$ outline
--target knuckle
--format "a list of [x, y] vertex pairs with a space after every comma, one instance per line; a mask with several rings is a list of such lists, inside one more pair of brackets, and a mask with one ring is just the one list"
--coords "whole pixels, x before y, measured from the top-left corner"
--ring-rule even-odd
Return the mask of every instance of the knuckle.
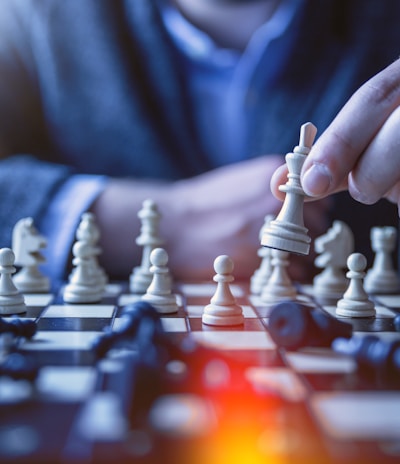
[[359, 89], [361, 98], [366, 99], [369, 104], [383, 106], [393, 108], [400, 104], [400, 59], [397, 62], [385, 69], [368, 81]]

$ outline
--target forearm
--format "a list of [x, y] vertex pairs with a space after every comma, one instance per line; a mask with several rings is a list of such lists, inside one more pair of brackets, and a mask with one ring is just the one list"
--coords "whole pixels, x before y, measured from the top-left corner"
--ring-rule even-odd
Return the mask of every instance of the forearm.
[[[129, 179], [125, 180], [110, 180], [106, 188], [93, 204], [92, 208], [102, 232], [101, 245], [103, 249], [102, 264], [113, 277], [127, 278], [133, 267], [140, 262], [142, 250], [136, 243], [136, 239], [140, 232], [141, 225], [137, 215], [144, 200], [149, 198], [156, 202], [162, 216], [160, 223], [160, 234], [170, 258], [169, 265], [176, 279], [211, 279], [213, 272], [212, 268], [215, 257], [222, 254], [229, 254], [235, 262], [235, 275], [237, 279], [247, 279], [258, 265], [257, 250], [259, 246], [259, 231], [263, 223], [265, 214], [277, 214], [282, 204], [272, 196], [269, 183], [271, 175], [281, 161], [282, 157], [265, 157], [222, 168], [197, 177], [172, 183], [161, 183]], [[321, 228], [325, 226], [322, 216], [325, 210], [322, 206], [320, 211], [313, 210], [318, 220], [311, 221], [315, 226]]]

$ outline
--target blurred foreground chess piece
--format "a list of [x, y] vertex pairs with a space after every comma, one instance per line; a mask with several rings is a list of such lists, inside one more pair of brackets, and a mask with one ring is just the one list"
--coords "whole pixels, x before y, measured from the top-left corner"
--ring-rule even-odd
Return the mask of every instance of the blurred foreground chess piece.
[[400, 384], [400, 340], [392, 339], [382, 339], [375, 335], [368, 335], [360, 337], [353, 337], [350, 339], [338, 338], [332, 342], [332, 346], [333, 350], [341, 354], [353, 357], [357, 363], [359, 373], [373, 379], [380, 385], [394, 385], [398, 388]]
[[278, 304], [272, 308], [268, 321], [268, 327], [270, 335], [277, 345], [292, 350], [296, 350], [305, 347], [329, 347], [334, 340], [339, 337], [349, 339], [352, 335], [353, 329], [351, 324], [340, 321], [324, 312], [301, 304], [302, 303], [291, 301], [287, 301]]
[[261, 241], [261, 245], [285, 251], [306, 255], [309, 253], [311, 239], [308, 235], [308, 229], [304, 226], [303, 211], [303, 206], [305, 194], [300, 183], [300, 175], [302, 167], [306, 157], [310, 151], [316, 135], [317, 129], [312, 123], [308, 122], [301, 126], [299, 145], [294, 148], [293, 153], [288, 153], [285, 158], [288, 168], [287, 183], [278, 189], [286, 193], [286, 196], [281, 211], [275, 220], [271, 221], [270, 225], [265, 230]]
[[22, 337], [30, 339], [36, 334], [37, 330], [37, 322], [29, 318], [10, 317], [12, 318], [0, 318], [0, 334], [6, 334], [4, 333], [12, 334], [13, 337]]

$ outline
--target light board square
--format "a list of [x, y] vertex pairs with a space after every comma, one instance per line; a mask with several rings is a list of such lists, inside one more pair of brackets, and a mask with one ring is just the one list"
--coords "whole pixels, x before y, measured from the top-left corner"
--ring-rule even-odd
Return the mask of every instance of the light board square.
[[74, 305], [70, 304], [66, 304], [64, 305], [52, 305], [48, 307], [42, 317], [47, 318], [51, 317], [54, 318], [65, 318], [69, 317], [84, 318], [111, 318], [115, 307], [112, 305], [84, 305], [78, 304]]
[[307, 392], [305, 386], [296, 374], [288, 368], [267, 366], [269, 367], [251, 367], [246, 370], [245, 375], [254, 387], [256, 391], [262, 393], [275, 392], [290, 401], [298, 402], [304, 400]]
[[400, 392], [383, 391], [379, 392], [366, 392], [359, 391], [355, 392], [317, 393], [311, 399], [311, 406], [315, 416], [327, 434], [342, 440], [360, 440], [379, 439], [383, 440], [392, 439], [400, 440]]
[[212, 331], [194, 332], [190, 333], [198, 342], [214, 348], [232, 350], [243, 350], [245, 349], [252, 350], [273, 349], [277, 346], [266, 332], [227, 331], [217, 331]]
[[350, 373], [356, 370], [357, 365], [353, 358], [338, 354], [328, 348], [307, 348], [296, 352], [290, 352], [286, 353], [286, 357], [289, 364], [296, 372], [309, 373]]
[[33, 339], [24, 341], [21, 346], [23, 350], [90, 350], [94, 341], [103, 333], [101, 332], [95, 332], [87, 331], [83, 332], [75, 331], [38, 331]]
[[65, 401], [73, 401], [86, 399], [94, 389], [96, 381], [96, 368], [88, 366], [46, 366], [41, 369], [36, 385], [39, 392], [44, 395], [50, 400], [55, 399], [61, 399]]
[[50, 294], [24, 294], [24, 298], [26, 306], [37, 307], [44, 307], [48, 305], [53, 301], [54, 297], [54, 295]]

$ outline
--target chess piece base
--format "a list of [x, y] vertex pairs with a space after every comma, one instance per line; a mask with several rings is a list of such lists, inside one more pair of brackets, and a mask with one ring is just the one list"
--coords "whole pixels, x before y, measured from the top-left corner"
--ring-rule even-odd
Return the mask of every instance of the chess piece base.
[[276, 249], [303, 255], [308, 255], [310, 250], [310, 245], [311, 239], [308, 235], [308, 229], [294, 224], [281, 221], [277, 219], [277, 220], [271, 222], [269, 227], [265, 231], [262, 237], [261, 245]]
[[0, 303], [0, 315], [8, 315], [25, 313], [27, 310], [26, 306], [23, 302], [23, 304], [18, 304], [4, 305]]
[[242, 308], [238, 305], [228, 306], [210, 304], [205, 307], [202, 317], [203, 324], [215, 326], [223, 326], [242, 325], [244, 322], [244, 317], [242, 312]]
[[365, 301], [360, 301], [344, 299], [338, 300], [336, 311], [336, 316], [353, 318], [374, 317], [376, 314], [376, 310], [375, 310], [373, 302], [369, 300]]
[[176, 297], [174, 294], [166, 295], [146, 294], [142, 296], [142, 300], [147, 302], [151, 304], [156, 309], [158, 313], [165, 314], [169, 314], [178, 312], [178, 306], [176, 301]]
[[104, 293], [97, 288], [93, 289], [81, 286], [73, 285], [74, 286], [67, 285], [64, 290], [63, 297], [64, 302], [69, 303], [95, 303], [101, 301], [103, 294]]

